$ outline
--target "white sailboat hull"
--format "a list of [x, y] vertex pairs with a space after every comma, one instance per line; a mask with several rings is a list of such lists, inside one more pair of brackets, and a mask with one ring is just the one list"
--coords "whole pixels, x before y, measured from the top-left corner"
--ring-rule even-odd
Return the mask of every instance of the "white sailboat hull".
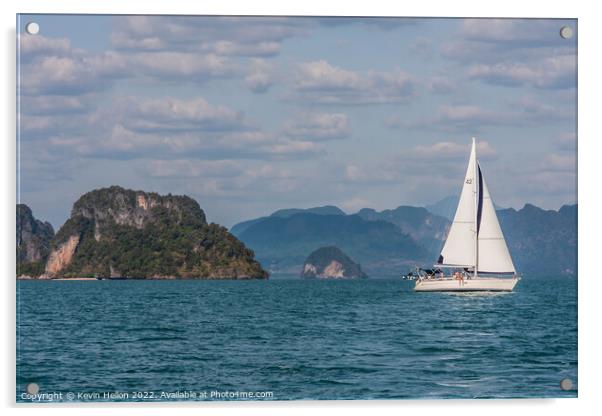
[[515, 277], [513, 278], [495, 278], [481, 277], [473, 279], [456, 280], [452, 278], [432, 279], [421, 279], [416, 281], [414, 290], [418, 292], [474, 292], [478, 291], [501, 292], [511, 292], [520, 278]]

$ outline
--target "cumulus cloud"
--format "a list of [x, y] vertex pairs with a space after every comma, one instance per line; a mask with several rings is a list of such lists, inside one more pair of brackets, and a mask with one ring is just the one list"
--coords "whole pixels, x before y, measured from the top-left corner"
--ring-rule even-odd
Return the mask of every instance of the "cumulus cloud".
[[505, 62], [493, 64], [479, 64], [468, 69], [468, 77], [481, 80], [490, 84], [496, 85], [515, 86], [530, 85], [539, 88], [567, 88], [576, 86], [575, 78], [576, 74], [576, 56], [572, 55], [562, 55], [558, 56], [552, 56], [537, 62], [526, 63], [520, 62]]
[[442, 45], [442, 53], [444, 57], [454, 60], [459, 64], [468, 66], [468, 77], [494, 85], [513, 87], [531, 86], [537, 88], [546, 88], [555, 89], [576, 87], [576, 36], [568, 41], [559, 36], [559, 28], [565, 24], [572, 25], [576, 30], [576, 21], [570, 20], [563, 21], [546, 19], [462, 19], [456, 35]]
[[125, 53], [120, 51], [106, 51], [99, 53], [92, 53], [72, 47], [68, 40], [57, 38], [46, 38], [42, 36], [28, 36], [21, 39], [21, 82], [19, 86], [21, 95], [78, 95], [106, 91], [115, 80], [126, 78], [149, 78], [157, 80], [193, 83], [202, 83], [213, 78], [222, 78], [236, 76], [240, 70], [229, 58], [212, 53], [192, 53], [176, 51], [145, 51]]
[[160, 132], [158, 133], [185, 131], [232, 131], [249, 129], [250, 123], [245, 118], [243, 113], [224, 106], [214, 106], [201, 97], [190, 100], [183, 100], [171, 98], [156, 99], [152, 98], [139, 101], [132, 96], [119, 102], [119, 107], [123, 108], [122, 116], [124, 124], [131, 130], [142, 132]]
[[265, 60], [259, 59], [254, 59], [251, 63], [250, 70], [244, 80], [245, 84], [252, 92], [260, 94], [266, 92], [273, 84], [273, 74], [270, 65]]
[[300, 63], [296, 71], [291, 99], [307, 101], [324, 104], [384, 104], [405, 102], [415, 94], [415, 82], [410, 75], [398, 69], [390, 72], [381, 72], [375, 71], [357, 72], [348, 70], [332, 65], [324, 60]]
[[342, 113], [311, 113], [302, 115], [296, 120], [288, 123], [284, 130], [286, 135], [290, 137], [303, 138], [311, 140], [322, 141], [348, 138], [351, 132], [347, 115]]
[[83, 59], [75, 56], [70, 57], [66, 56], [42, 56], [29, 65], [22, 66], [21, 71], [21, 75], [20, 92], [25, 95], [35, 95], [48, 94], [67, 95], [88, 93], [92, 91], [99, 91], [107, 88], [107, 81], [100, 77], [96, 69]]
[[524, 60], [534, 57], [549, 56], [551, 52], [562, 54], [574, 53], [575, 38], [569, 41], [563, 39], [558, 35], [561, 25], [575, 23], [574, 21], [562, 21], [546, 19], [491, 19], [462, 19], [459, 23], [459, 30], [450, 40], [443, 44], [442, 52], [445, 57], [456, 60], [474, 62], [487, 62], [508, 61], [514, 59]]
[[64, 155], [72, 154], [77, 156], [90, 158], [127, 159], [147, 158], [174, 159], [188, 158], [207, 159], [242, 158], [263, 159], [290, 159], [315, 155], [320, 149], [311, 141], [263, 131], [242, 113], [225, 106], [213, 105], [201, 97], [185, 100], [168, 97], [160, 99], [154, 98], [126, 97], [113, 100], [110, 107], [102, 107], [89, 114], [54, 116], [27, 116], [22, 119], [24, 137], [30, 140], [37, 136], [44, 137], [48, 144]]
[[42, 35], [28, 36], [19, 35], [18, 41], [19, 49], [19, 58], [22, 63], [26, 62], [32, 58], [42, 55], [45, 56], [59, 56], [70, 55], [73, 50], [70, 40], [66, 38], [49, 38]]
[[201, 82], [211, 78], [234, 76], [235, 70], [234, 65], [226, 58], [212, 54], [203, 54], [205, 55], [177, 52], [162, 52], [145, 52], [129, 55], [122, 55], [132, 69], [133, 72], [141, 75], [165, 79], [172, 79], [183, 80], [186, 82]]
[[226, 17], [212, 16], [208, 17], [198, 16], [126, 16], [115, 18], [115, 28], [111, 36], [111, 45], [118, 50], [143, 51], [168, 51], [213, 53], [219, 55], [255, 56], [260, 57], [274, 56], [280, 52], [281, 43], [287, 38], [304, 34], [310, 22], [306, 19], [299, 19], [283, 17]]

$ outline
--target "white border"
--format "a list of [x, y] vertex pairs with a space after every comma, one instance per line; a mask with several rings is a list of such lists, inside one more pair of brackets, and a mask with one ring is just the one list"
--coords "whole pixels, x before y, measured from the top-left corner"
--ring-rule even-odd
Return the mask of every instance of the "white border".
[[[544, 412], [549, 415], [592, 413], [599, 405], [597, 401], [599, 381], [602, 376], [599, 357], [602, 349], [600, 331], [601, 273], [597, 273], [594, 263], [599, 252], [601, 232], [600, 219], [602, 215], [599, 185], [600, 143], [600, 77], [602, 73], [599, 42], [602, 38], [602, 18], [591, 2], [565, 1], [530, 2], [513, 0], [490, 2], [462, 0], [442, 1], [395, 2], [378, 0], [353, 4], [347, 1], [306, 0], [294, 3], [273, 0], [202, 2], [196, 3], [184, 0], [96, 1], [75, 2], [67, 0], [44, 1], [40, 0], [6, 0], [0, 3], [1, 10], [3, 58], [1, 67], [4, 97], [0, 102], [3, 129], [2, 152], [2, 182], [3, 186], [1, 255], [4, 311], [2, 322], [2, 373], [0, 377], [0, 392], [3, 406], [8, 408], [6, 414], [35, 412], [37, 407], [14, 405], [15, 365], [15, 282], [14, 278], [15, 152], [15, 13], [55, 13], [230, 14], [309, 15], [356, 15], [523, 17], [558, 17], [579, 18], [579, 282], [579, 399], [463, 401], [390, 401], [242, 403], [142, 404], [127, 407], [127, 412], [146, 416], [168, 412], [175, 414], [197, 414], [201, 412], [241, 415], [303, 415], [310, 412], [321, 416], [340, 410], [349, 415], [363, 415], [372, 408], [380, 414], [417, 413], [456, 415], [506, 415], [510, 412]], [[82, 411], [74, 406], [62, 405], [53, 407], [45, 406], [37, 411], [47, 415], [79, 415]], [[86, 406], [85, 414], [94, 415], [123, 414], [125, 409], [117, 405]]]

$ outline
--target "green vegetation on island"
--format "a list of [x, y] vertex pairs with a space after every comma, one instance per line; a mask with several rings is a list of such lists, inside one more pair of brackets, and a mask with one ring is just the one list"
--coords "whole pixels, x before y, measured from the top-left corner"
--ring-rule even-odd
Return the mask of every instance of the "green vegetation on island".
[[44, 277], [151, 278], [185, 278], [230, 279], [267, 278], [268, 275], [254, 258], [253, 252], [220, 225], [207, 223], [204, 213], [196, 201], [186, 196], [162, 195], [124, 189], [115, 186], [86, 193], [74, 205], [70, 217], [53, 238], [50, 245], [51, 251], [45, 266]]

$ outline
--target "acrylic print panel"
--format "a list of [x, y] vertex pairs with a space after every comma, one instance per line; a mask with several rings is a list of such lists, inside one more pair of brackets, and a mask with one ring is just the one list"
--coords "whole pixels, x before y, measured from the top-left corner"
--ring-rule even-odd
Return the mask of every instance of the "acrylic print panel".
[[17, 402], [416, 399], [577, 397], [576, 93], [577, 21], [573, 19], [497, 19], [62, 15], [18, 15], [17, 381]]

